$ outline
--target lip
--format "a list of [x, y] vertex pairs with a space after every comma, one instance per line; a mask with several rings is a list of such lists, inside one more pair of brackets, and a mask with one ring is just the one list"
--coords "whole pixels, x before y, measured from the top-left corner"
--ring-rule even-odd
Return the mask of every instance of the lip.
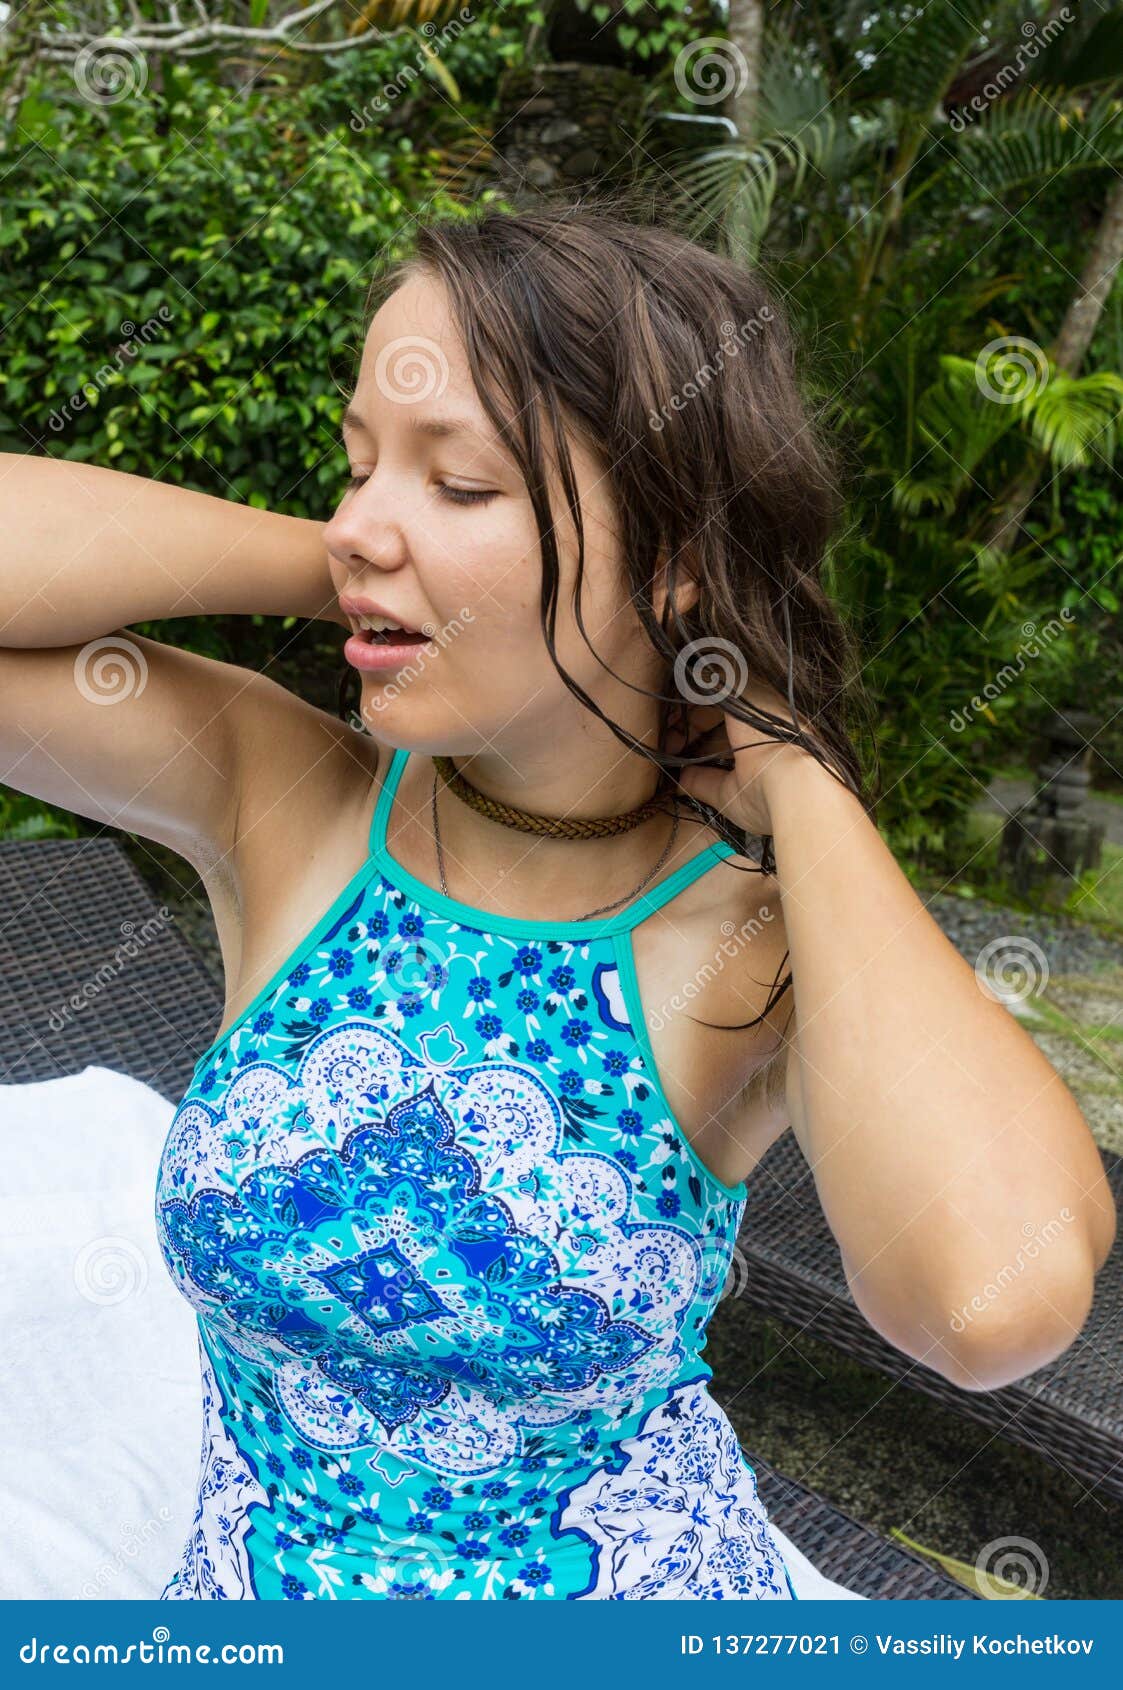
[[398, 613], [368, 598], [347, 594], [341, 594], [338, 601], [341, 609], [345, 614], [355, 619], [361, 616], [381, 616], [406, 632], [421, 633], [422, 629], [399, 619]]
[[434, 643], [428, 639], [413, 642], [394, 644], [383, 641], [376, 643], [368, 630], [360, 630], [352, 633], [344, 643], [342, 654], [346, 662], [359, 671], [372, 673], [394, 671], [415, 663], [419, 652], [430, 652]]

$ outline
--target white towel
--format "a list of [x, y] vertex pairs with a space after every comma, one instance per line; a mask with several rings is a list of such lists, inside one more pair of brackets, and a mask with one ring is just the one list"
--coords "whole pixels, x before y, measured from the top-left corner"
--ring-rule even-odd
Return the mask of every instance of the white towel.
[[[0, 1599], [156, 1599], [176, 1565], [193, 1516], [202, 1415], [195, 1318], [168, 1275], [156, 1239], [154, 1206], [157, 1164], [174, 1109], [158, 1092], [121, 1072], [90, 1065], [81, 1073], [49, 1081], [0, 1086], [0, 1318], [4, 1340], [0, 1368]], [[821, 1574], [784, 1534], [772, 1527], [800, 1599], [862, 1599]]]

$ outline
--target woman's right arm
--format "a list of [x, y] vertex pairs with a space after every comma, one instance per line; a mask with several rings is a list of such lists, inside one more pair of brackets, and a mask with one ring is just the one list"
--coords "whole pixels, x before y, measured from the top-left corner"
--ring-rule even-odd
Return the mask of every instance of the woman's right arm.
[[318, 522], [285, 517], [110, 469], [38, 457], [0, 453], [0, 782], [77, 814], [164, 843], [206, 872], [220, 860], [234, 858], [245, 787], [252, 782], [256, 800], [283, 802], [288, 777], [277, 747], [299, 748], [311, 769], [340, 725], [264, 674], [132, 633], [128, 624], [180, 615], [249, 614], [295, 615], [347, 623], [336, 602]]
[[0, 453], [0, 647], [67, 646], [137, 622], [180, 616], [259, 613], [347, 622], [337, 606], [318, 521], [289, 517], [105, 467], [40, 456]]

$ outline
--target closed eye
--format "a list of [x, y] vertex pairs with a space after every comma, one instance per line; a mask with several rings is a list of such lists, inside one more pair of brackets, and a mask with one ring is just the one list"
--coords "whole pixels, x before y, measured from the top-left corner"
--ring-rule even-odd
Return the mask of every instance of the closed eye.
[[481, 490], [456, 488], [448, 484], [441, 483], [440, 488], [442, 496], [457, 504], [472, 504], [488, 501], [496, 496], [495, 490]]
[[[495, 490], [457, 488], [442, 482], [439, 486], [441, 495], [449, 501], [461, 505], [467, 505], [485, 502], [497, 496]], [[365, 484], [369, 477], [350, 474], [345, 481], [345, 492], [352, 491]]]

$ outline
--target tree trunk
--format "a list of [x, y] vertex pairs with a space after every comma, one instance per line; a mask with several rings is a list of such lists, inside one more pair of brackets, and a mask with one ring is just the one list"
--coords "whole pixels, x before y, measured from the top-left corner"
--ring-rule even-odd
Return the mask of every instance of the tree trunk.
[[[1076, 292], [1068, 307], [1050, 353], [1056, 368], [1068, 376], [1076, 376], [1101, 318], [1123, 258], [1123, 179], [1117, 179], [1112, 186]], [[1011, 550], [1045, 471], [1043, 460], [1037, 459], [1014, 480], [1000, 498], [998, 516], [984, 544], [1002, 556]]]
[[742, 83], [740, 62], [736, 62], [737, 75], [724, 106], [725, 114], [733, 121], [742, 140], [749, 141], [754, 133], [759, 96], [764, 14], [763, 0], [729, 0], [728, 33], [729, 39], [744, 65], [746, 73]]

